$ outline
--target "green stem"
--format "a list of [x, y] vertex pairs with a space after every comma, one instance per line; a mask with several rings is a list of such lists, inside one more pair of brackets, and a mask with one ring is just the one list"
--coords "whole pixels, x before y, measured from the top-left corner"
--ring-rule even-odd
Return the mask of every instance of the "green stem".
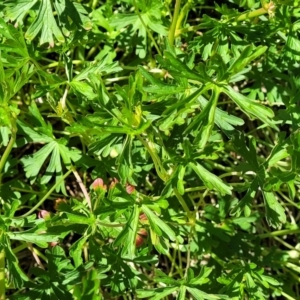
[[187, 188], [186, 187], [185, 192], [196, 192], [205, 190], [208, 188], [205, 186], [199, 186], [197, 187]]
[[148, 35], [153, 43], [155, 48], [156, 48], [158, 54], [161, 55], [162, 55], [160, 50], [152, 34], [149, 30], [144, 21], [141, 15], [140, 14], [139, 10], [136, 4], [136, 2], [137, 1], [133, 0], [133, 5], [134, 3], [135, 10], [141, 22], [145, 28], [146, 31]]
[[278, 236], [283, 235], [295, 234], [300, 233], [300, 229], [284, 229], [286, 230], [282, 230], [270, 232], [262, 234], [259, 234], [258, 237], [262, 238], [266, 238]]
[[220, 263], [218, 264], [224, 268], [225, 268], [225, 263], [214, 253], [212, 253], [211, 256], [217, 263]]
[[276, 7], [275, 6], [273, 2], [271, 0], [271, 2], [267, 4], [263, 4], [263, 7], [259, 9], [245, 13], [244, 13], [239, 16], [235, 18], [235, 21], [239, 21], [237, 22], [243, 21], [247, 19], [255, 18], [265, 14], [269, 14], [270, 16], [271, 17], [274, 13]]
[[121, 77], [109, 78], [105, 79], [104, 82], [106, 83], [110, 83], [117, 82], [122, 80], [126, 80], [130, 77], [128, 76], [119, 76]]
[[[270, 2], [269, 5], [264, 7], [250, 12], [244, 13], [235, 18], [234, 22], [235, 21], [238, 22], [253, 18], [258, 17], [262, 15], [268, 14], [270, 15], [274, 14], [275, 8], [273, 2]], [[176, 37], [186, 32], [192, 32], [196, 31], [200, 29], [205, 29], [206, 27], [207, 26], [203, 24], [199, 24], [197, 25], [192, 26], [185, 28], [179, 29], [179, 26], [178, 28], [175, 32], [175, 37]], [[232, 19], [227, 20], [231, 22], [232, 22]]]
[[290, 198], [285, 195], [280, 191], [278, 191], [278, 194], [283, 198], [289, 203], [298, 209], [299, 207], [295, 202], [289, 199]]
[[28, 246], [27, 242], [23, 242], [22, 244], [17, 247], [13, 249], [13, 253], [16, 254], [25, 249], [29, 247]]
[[174, 13], [171, 26], [169, 31], [169, 35], [168, 36], [170, 45], [173, 45], [174, 43], [176, 27], [177, 22], [179, 14], [180, 7], [181, 3], [181, 0], [176, 0], [175, 6]]
[[257, 17], [263, 15], [267, 13], [267, 10], [265, 8], [261, 8], [259, 9], [245, 13], [241, 14], [240, 16], [236, 17], [235, 21], [239, 21], [238, 22]]
[[92, 9], [95, 9], [98, 3], [98, 0], [93, 0], [92, 3]]
[[1, 158], [0, 163], [0, 187], [2, 183], [2, 178], [3, 174], [2, 172], [6, 163], [7, 160], [15, 142], [16, 138], [17, 129], [16, 125], [16, 121], [14, 120], [12, 121], [11, 130], [11, 138]]
[[[41, 192], [27, 189], [20, 188], [18, 187], [14, 187], [12, 186], [11, 188], [12, 190], [26, 193], [35, 194], [39, 195], [40, 194], [44, 194], [44, 193], [42, 190]], [[52, 196], [50, 197], [57, 198], [62, 197], [62, 195], [60, 194], [52, 194]]]
[[213, 167], [226, 172], [230, 172], [232, 171], [232, 167], [227, 167], [223, 165], [216, 163], [212, 161], [208, 161]]
[[277, 241], [283, 245], [287, 248], [295, 251], [300, 252], [299, 250], [283, 240], [278, 237], [274, 236], [273, 238]]
[[46, 263], [48, 262], [48, 258], [41, 252], [37, 249], [33, 247], [31, 247], [31, 251], [32, 251], [37, 255], [43, 259]]
[[203, 24], [197, 24], [199, 25], [195, 25], [188, 27], [176, 30], [175, 34], [175, 38], [176, 37], [182, 34], [183, 33], [188, 32], [192, 32], [196, 31], [200, 29], [204, 29], [207, 28], [207, 25]]
[[170, 254], [169, 252], [168, 254], [169, 256], [168, 257], [171, 262], [171, 266], [168, 276], [171, 277], [173, 276], [173, 272], [175, 265], [174, 261], [175, 263], [177, 249], [175, 248], [174, 247], [173, 254], [173, 258]]
[[[187, 258], [185, 271], [184, 278], [187, 278], [189, 267], [190, 269], [190, 264], [191, 260], [190, 262], [191, 254], [191, 249], [190, 245], [191, 241], [190, 237], [191, 233], [190, 231], [188, 238], [187, 253]], [[192, 229], [191, 230], [192, 232]]]
[[[56, 67], [55, 68], [59, 66], [60, 67], [64, 68], [65, 66], [63, 62], [53, 62], [47, 65], [42, 67], [42, 69], [47, 69], [52, 68]], [[86, 61], [78, 60], [74, 60], [73, 59], [72, 64], [77, 65], [84, 64], [85, 62]]]
[[[0, 163], [0, 188], [2, 184], [2, 182], [3, 170], [7, 160], [15, 142], [16, 138], [17, 128], [15, 119], [12, 119], [11, 128], [11, 138], [1, 158]], [[4, 300], [5, 298], [5, 253], [4, 249], [1, 249], [0, 254], [0, 300]]]
[[[169, 175], [165, 170], [156, 152], [155, 151], [154, 146], [150, 146], [140, 135], [138, 135], [136, 136], [148, 151], [154, 163], [157, 174], [164, 182], [168, 180], [169, 176]], [[151, 145], [153, 144], [152, 140], [151, 142], [150, 140]]]
[[176, 196], [179, 202], [183, 208], [186, 213], [187, 213], [187, 218], [188, 216], [189, 221], [193, 221], [191, 219], [193, 218], [192, 214], [187, 205], [185, 201], [177, 189], [178, 188], [173, 188], [174, 193]]
[[280, 289], [277, 288], [270, 285], [269, 287], [271, 287], [269, 288], [275, 291], [283, 296], [288, 300], [296, 300], [296, 298], [294, 298], [286, 293]]
[[72, 167], [60, 180], [53, 185], [50, 189], [39, 202], [26, 213], [19, 217], [16, 218], [23, 218], [29, 215], [35, 211], [39, 206], [43, 204], [44, 201], [48, 198], [58, 185], [60, 185], [73, 171]]
[[[171, 270], [172, 272], [174, 268], [176, 269], [181, 278], [185, 277], [184, 276], [182, 269], [182, 268], [179, 267], [176, 262], [176, 257], [173, 258], [170, 254], [171, 253], [167, 253], [166, 255], [171, 262], [172, 265]], [[174, 272], [173, 275], [174, 277]], [[179, 250], [178, 252], [180, 252]]]
[[192, 2], [193, 1], [189, 0], [183, 7], [178, 18], [176, 25], [176, 31], [180, 28], [184, 18], [187, 16], [190, 6], [191, 8]]
[[0, 252], [0, 300], [5, 300], [5, 252], [3, 248]]
[[95, 211], [99, 205], [100, 201], [103, 197], [102, 193], [101, 195], [100, 193], [99, 196], [98, 194], [94, 204], [93, 211]]
[[98, 220], [96, 221], [97, 225], [108, 227], [113, 227], [111, 228], [118, 227], [123, 227], [127, 224], [125, 223], [110, 223], [102, 222]]

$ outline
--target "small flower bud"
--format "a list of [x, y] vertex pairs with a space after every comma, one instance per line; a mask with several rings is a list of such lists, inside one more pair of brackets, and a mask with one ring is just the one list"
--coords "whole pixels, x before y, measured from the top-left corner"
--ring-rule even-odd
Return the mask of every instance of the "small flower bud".
[[113, 189], [118, 182], [119, 182], [117, 178], [113, 178], [113, 179], [110, 184], [109, 189]]
[[96, 191], [102, 191], [106, 192], [107, 188], [107, 187], [104, 183], [102, 178], [97, 178], [92, 184], [92, 188]]
[[128, 194], [132, 194], [135, 190], [135, 186], [131, 185], [127, 183], [126, 186], [126, 191]]
[[135, 244], [137, 248], [141, 247], [144, 242], [144, 240], [142, 236], [138, 235], [137, 234]]
[[149, 234], [147, 232], [146, 229], [142, 228], [141, 228], [138, 233], [138, 235], [145, 237]]
[[57, 243], [59, 242], [51, 242], [47, 244], [50, 246], [48, 247], [54, 247], [59, 244]]
[[137, 248], [141, 246], [144, 242], [144, 240], [147, 236], [148, 235], [147, 231], [143, 228], [141, 229], [140, 229], [136, 236], [135, 244]]
[[57, 211], [61, 210], [60, 209], [59, 207], [63, 204], [67, 203], [68, 202], [64, 199], [62, 199], [58, 198], [57, 200], [56, 198], [54, 205], [54, 209]]
[[38, 218], [40, 219], [42, 218], [46, 220], [50, 218], [51, 217], [50, 212], [49, 212], [46, 210], [40, 210], [38, 213]]
[[142, 213], [139, 217], [140, 220], [143, 221], [148, 220], [148, 219], [145, 213]]

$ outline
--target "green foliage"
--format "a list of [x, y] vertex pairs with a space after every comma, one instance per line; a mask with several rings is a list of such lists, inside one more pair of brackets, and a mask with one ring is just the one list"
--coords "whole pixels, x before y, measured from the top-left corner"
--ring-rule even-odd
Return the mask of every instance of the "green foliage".
[[299, 1], [229, 1], [219, 4], [204, 0], [170, 1], [130, 0], [126, 1], [72, 0], [4, 0], [0, 5], [0, 299], [117, 299], [194, 299], [198, 300], [229, 299], [299, 299], [299, 226], [300, 116], [299, 103], [300, 75], [299, 71], [300, 45]]

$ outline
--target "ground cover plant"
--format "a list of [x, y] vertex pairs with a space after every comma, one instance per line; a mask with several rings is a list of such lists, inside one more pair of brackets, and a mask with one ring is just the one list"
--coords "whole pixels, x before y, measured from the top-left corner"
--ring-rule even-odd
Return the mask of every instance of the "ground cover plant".
[[299, 99], [300, 95], [300, 10], [299, 1], [230, 0], [219, 2], [200, 0], [108, 0], [4, 0], [0, 4], [0, 299], [198, 299], [300, 299], [299, 283], [300, 263], [299, 223], [300, 117]]

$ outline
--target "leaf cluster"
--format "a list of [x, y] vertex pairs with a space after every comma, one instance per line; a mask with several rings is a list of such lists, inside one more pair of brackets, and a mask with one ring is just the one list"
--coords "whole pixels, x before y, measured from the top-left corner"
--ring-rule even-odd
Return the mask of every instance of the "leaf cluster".
[[299, 299], [298, 279], [299, 271], [299, 179], [300, 161], [299, 100], [300, 76], [299, 1], [277, 1], [233, 0], [218, 4], [203, 0], [174, 1], [142, 0], [117, 1], [27, 0], [5, 0], [0, 7], [0, 298], [19, 299], [208, 299]]

